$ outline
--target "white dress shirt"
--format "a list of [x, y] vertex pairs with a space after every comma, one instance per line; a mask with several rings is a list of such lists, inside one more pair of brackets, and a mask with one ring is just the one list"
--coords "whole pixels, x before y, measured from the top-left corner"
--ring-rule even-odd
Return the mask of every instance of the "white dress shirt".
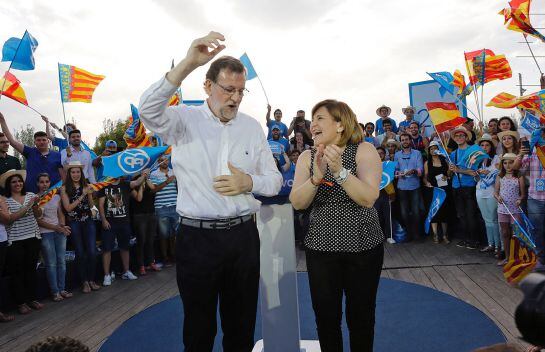
[[67, 165], [69, 162], [76, 161], [80, 161], [83, 165], [83, 169], [84, 177], [89, 180], [90, 183], [96, 183], [96, 180], [93, 167], [92, 166], [92, 161], [90, 152], [84, 149], [80, 145], [80, 149], [79, 151], [70, 145], [68, 146], [71, 150], [72, 155], [68, 158], [66, 149], [61, 150], [61, 162], [63, 166]]
[[[202, 106], [189, 106], [183, 105], [166, 107], [170, 98], [178, 88], [163, 78], [144, 92], [140, 100], [139, 111], [140, 117], [146, 127], [160, 137], [167, 144], [172, 146], [172, 163], [174, 172], [178, 180], [177, 211], [181, 216], [200, 219], [220, 219], [252, 214], [258, 211], [261, 203], [253, 197], [252, 193], [266, 196], [277, 195], [282, 185], [282, 177], [277, 168], [262, 128], [254, 118], [239, 112], [235, 118], [224, 124], [212, 113], [206, 101]], [[231, 175], [227, 162], [251, 176], [253, 183], [252, 192], [233, 196], [224, 196], [215, 191], [213, 187], [215, 177], [222, 175]]]

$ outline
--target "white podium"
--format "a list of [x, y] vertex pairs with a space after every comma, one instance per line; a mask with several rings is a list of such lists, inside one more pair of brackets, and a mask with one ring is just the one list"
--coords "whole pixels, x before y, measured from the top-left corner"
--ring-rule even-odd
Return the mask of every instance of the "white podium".
[[[296, 261], [294, 231], [293, 211], [291, 203], [283, 204], [262, 205], [261, 209], [257, 216], [257, 225], [259, 230], [261, 242], [261, 267], [260, 290], [262, 325], [262, 332], [263, 340], [256, 342], [253, 352], [302, 352], [300, 344], [299, 315], [298, 305]], [[313, 349], [304, 349], [309, 352]]]

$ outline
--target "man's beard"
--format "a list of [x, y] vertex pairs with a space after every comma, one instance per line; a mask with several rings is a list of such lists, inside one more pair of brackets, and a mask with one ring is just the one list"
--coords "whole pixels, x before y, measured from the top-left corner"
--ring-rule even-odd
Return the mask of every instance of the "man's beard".
[[222, 107], [219, 112], [222, 119], [229, 120], [231, 120], [237, 115], [238, 111], [238, 107], [234, 109], [233, 109], [226, 107]]

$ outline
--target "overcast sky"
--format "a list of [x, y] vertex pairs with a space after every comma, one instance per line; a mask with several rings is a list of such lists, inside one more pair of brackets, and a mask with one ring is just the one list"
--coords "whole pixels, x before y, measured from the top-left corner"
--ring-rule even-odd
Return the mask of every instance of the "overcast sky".
[[[129, 103], [137, 104], [143, 91], [167, 71], [173, 58], [177, 61], [183, 58], [191, 41], [213, 30], [221, 32], [226, 38], [224, 54], [238, 57], [246, 51], [263, 83], [273, 107], [283, 109], [285, 123], [289, 124], [297, 109], [309, 111], [315, 103], [325, 98], [344, 100], [353, 108], [361, 122], [376, 121], [375, 109], [383, 103], [393, 107], [392, 118], [402, 119], [401, 108], [409, 104], [408, 83], [429, 79], [426, 72], [460, 69], [465, 74], [463, 52], [486, 48], [507, 56], [513, 70], [513, 79], [486, 84], [484, 94], [486, 102], [502, 90], [518, 95], [518, 72], [522, 73], [526, 84], [538, 84], [539, 72], [532, 59], [516, 57], [530, 54], [521, 34], [504, 29], [502, 17], [496, 13], [508, 3], [486, 0], [414, 1], [310, 0], [240, 1], [214, 0], [70, 1], [66, 0], [44, 1], [19, 0], [0, 3], [0, 42], [22, 35], [26, 28], [40, 43], [35, 53], [36, 67], [34, 71], [12, 71], [22, 82], [30, 104], [61, 126], [63, 120], [58, 81], [57, 62], [74, 65], [106, 77], [95, 91], [92, 104], [76, 103], [65, 104], [67, 119], [74, 117], [86, 141], [93, 144], [105, 118], [124, 118], [130, 114]], [[39, 116], [29, 109], [3, 97], [0, 102], [0, 108], [12, 129], [28, 123], [41, 130], [44, 125]], [[264, 122], [266, 101], [258, 81], [254, 79], [246, 83], [250, 92], [243, 100], [241, 110]], [[182, 87], [184, 99], [205, 99], [202, 85], [207, 67], [201, 67], [187, 78]], [[485, 108], [485, 119], [513, 113], [505, 110]], [[531, 38], [536, 55], [545, 55], [545, 45]], [[534, 16], [532, 21], [536, 27], [545, 27], [545, 16]], [[535, 3], [531, 12], [545, 14], [545, 6]], [[0, 69], [6, 71], [10, 63], [1, 62]], [[474, 110], [474, 100], [470, 98], [468, 104]], [[528, 94], [539, 87], [528, 87]], [[545, 68], [545, 60], [537, 58]]]

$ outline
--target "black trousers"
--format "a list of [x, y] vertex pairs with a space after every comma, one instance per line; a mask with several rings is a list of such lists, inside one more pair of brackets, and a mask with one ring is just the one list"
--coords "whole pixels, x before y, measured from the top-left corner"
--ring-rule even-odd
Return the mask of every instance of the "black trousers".
[[216, 316], [218, 300], [223, 336], [223, 350], [227, 352], [248, 352], [253, 349], [260, 271], [260, 242], [256, 223], [251, 220], [230, 229], [218, 230], [202, 229], [180, 225], [176, 241], [177, 282], [184, 308], [183, 341], [187, 352], [201, 352], [212, 351], [217, 328]]
[[343, 347], [341, 326], [342, 314], [342, 304], [343, 292], [346, 297], [346, 319], [350, 337], [350, 351], [355, 352], [373, 352], [376, 298], [384, 254], [384, 249], [382, 244], [373, 249], [358, 253], [346, 253], [322, 252], [307, 250], [306, 259], [313, 310], [315, 312], [317, 328], [321, 351], [326, 352], [343, 352]]
[[11, 286], [14, 299], [17, 305], [30, 302], [36, 299], [36, 269], [41, 243], [39, 239], [34, 237], [28, 239], [15, 241], [8, 247], [6, 263], [11, 277]]
[[477, 229], [478, 231], [479, 215], [478, 206], [476, 198], [476, 187], [462, 187], [458, 188], [453, 188], [453, 192], [456, 212], [461, 228], [466, 237], [464, 239], [471, 242], [477, 242], [478, 238]]
[[135, 214], [132, 219], [133, 221], [133, 227], [137, 237], [137, 245], [136, 250], [138, 266], [143, 266], [148, 265], [154, 262], [154, 241], [157, 231], [157, 219], [155, 214]]

